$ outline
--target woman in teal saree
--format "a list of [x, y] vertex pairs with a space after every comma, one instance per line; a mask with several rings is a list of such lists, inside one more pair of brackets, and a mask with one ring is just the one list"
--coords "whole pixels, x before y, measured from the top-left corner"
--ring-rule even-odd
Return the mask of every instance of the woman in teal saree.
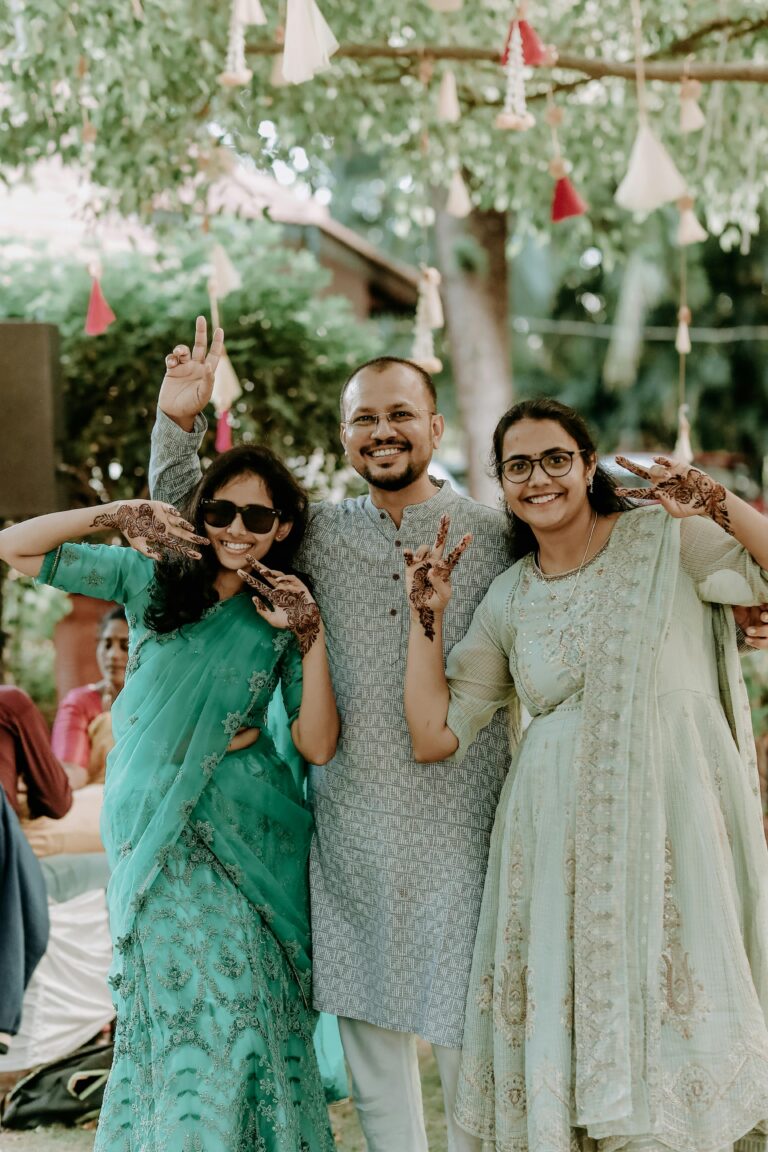
[[[50, 585], [124, 603], [131, 633], [127, 682], [112, 711], [116, 743], [107, 765], [102, 833], [112, 872], [108, 895], [115, 954], [112, 979], [118, 1013], [114, 1061], [95, 1142], [98, 1152], [327, 1152], [334, 1147], [313, 1043], [307, 864], [312, 822], [303, 798], [303, 782], [277, 751], [270, 726], [282, 710], [300, 755], [321, 764], [333, 753], [339, 725], [326, 662], [322, 622], [310, 594], [297, 578], [263, 567], [261, 560], [286, 568], [304, 528], [305, 496], [280, 461], [265, 449], [239, 448], [218, 458], [201, 481], [189, 512], [196, 531], [165, 504], [132, 501], [38, 518], [0, 532], [0, 556]], [[129, 548], [64, 542], [103, 528], [119, 528], [139, 551]]]

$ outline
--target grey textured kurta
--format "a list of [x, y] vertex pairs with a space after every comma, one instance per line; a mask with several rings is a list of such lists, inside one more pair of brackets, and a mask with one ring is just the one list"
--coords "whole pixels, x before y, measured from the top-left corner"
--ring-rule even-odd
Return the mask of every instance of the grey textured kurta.
[[[310, 524], [296, 565], [311, 577], [326, 629], [330, 667], [343, 728], [336, 755], [327, 765], [310, 769], [310, 791], [317, 831], [311, 862], [314, 998], [317, 1009], [418, 1035], [443, 1046], [461, 1046], [465, 1003], [494, 813], [509, 761], [507, 717], [500, 715], [482, 732], [462, 763], [415, 763], [402, 705], [408, 629], [403, 550], [433, 541], [441, 515], [450, 514], [449, 550], [468, 531], [475, 537], [453, 577], [454, 593], [443, 624], [446, 653], [463, 636], [490, 582], [510, 563], [504, 515], [460, 496], [445, 482], [428, 501], [406, 508], [399, 528], [367, 498], [312, 505]], [[197, 449], [203, 424], [188, 434], [160, 414], [154, 431], [150, 479], [154, 497], [179, 503], [199, 476]]]

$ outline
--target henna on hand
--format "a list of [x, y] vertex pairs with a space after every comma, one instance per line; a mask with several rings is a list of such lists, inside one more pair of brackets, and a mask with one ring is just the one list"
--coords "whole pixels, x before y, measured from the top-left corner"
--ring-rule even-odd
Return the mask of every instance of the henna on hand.
[[[619, 489], [621, 495], [636, 499], [658, 499], [663, 496], [694, 511], [708, 516], [728, 533], [733, 535], [727, 508], [727, 490], [701, 470], [691, 467], [682, 475], [675, 474], [657, 481], [649, 471], [617, 455], [616, 459], [622, 466], [651, 481], [651, 487], [647, 489]], [[655, 461], [662, 466], [671, 469], [675, 467], [674, 462], [659, 456]]]
[[[277, 586], [256, 568], [253, 572], [238, 569], [238, 575], [255, 591], [259, 601], [267, 611], [281, 610], [285, 613], [288, 627], [296, 637], [301, 655], [305, 656], [314, 644], [320, 633], [321, 618], [319, 608], [306, 589], [300, 591]], [[265, 585], [269, 590], [268, 595], [264, 592]]]
[[[417, 566], [413, 576], [409, 600], [418, 617], [426, 638], [433, 642], [435, 635], [435, 611], [428, 603], [435, 591], [429, 576], [430, 571], [441, 581], [448, 580], [461, 556], [471, 541], [472, 535], [465, 535], [459, 543], [446, 557], [442, 557], [434, 562], [428, 559], [417, 561], [412, 550], [404, 550], [404, 559], [407, 567]], [[439, 550], [444, 546], [447, 536], [449, 522], [445, 515], [440, 521], [434, 549]]]
[[[106, 513], [96, 516], [93, 521], [94, 527], [114, 528], [128, 539], [145, 539], [148, 553], [160, 558], [163, 549], [199, 558], [195, 545], [208, 543], [207, 539], [193, 534], [189, 540], [172, 534], [161, 519], [157, 516], [151, 504], [146, 502], [135, 507], [129, 504], [121, 504], [114, 513]], [[179, 526], [193, 533], [193, 526], [179, 516]], [[175, 513], [175, 509], [168, 508], [169, 512]]]

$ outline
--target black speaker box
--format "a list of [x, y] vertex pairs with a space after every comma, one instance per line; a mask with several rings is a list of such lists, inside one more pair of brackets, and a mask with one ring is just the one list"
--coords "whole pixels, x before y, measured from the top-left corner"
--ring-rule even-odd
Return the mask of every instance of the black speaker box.
[[20, 519], [65, 508], [66, 490], [59, 468], [63, 429], [58, 329], [50, 324], [16, 321], [0, 322], [0, 519]]

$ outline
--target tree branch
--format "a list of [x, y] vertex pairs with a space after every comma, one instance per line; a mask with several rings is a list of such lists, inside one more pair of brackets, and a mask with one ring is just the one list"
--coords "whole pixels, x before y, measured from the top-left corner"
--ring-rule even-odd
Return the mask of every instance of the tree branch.
[[[463, 62], [500, 63], [498, 51], [477, 47], [428, 45], [400, 47], [383, 44], [345, 44], [338, 49], [336, 57], [361, 60], [384, 59], [413, 60], [452, 60]], [[686, 75], [704, 82], [731, 81], [768, 84], [768, 63], [756, 61], [716, 62], [690, 61], [686, 68]], [[625, 62], [597, 59], [562, 51], [558, 57], [556, 69], [579, 72], [590, 78], [616, 77], [633, 79], [635, 75], [634, 61]], [[645, 59], [645, 75], [647, 79], [678, 84], [683, 74], [683, 62], [677, 61], [659, 60], [652, 56]], [[273, 41], [247, 45], [247, 54], [253, 56], [273, 55], [283, 51], [282, 46]], [[690, 44], [700, 33], [694, 33], [689, 37], [665, 49], [664, 53], [688, 51]], [[767, 18], [752, 26], [749, 30], [768, 25]]]

